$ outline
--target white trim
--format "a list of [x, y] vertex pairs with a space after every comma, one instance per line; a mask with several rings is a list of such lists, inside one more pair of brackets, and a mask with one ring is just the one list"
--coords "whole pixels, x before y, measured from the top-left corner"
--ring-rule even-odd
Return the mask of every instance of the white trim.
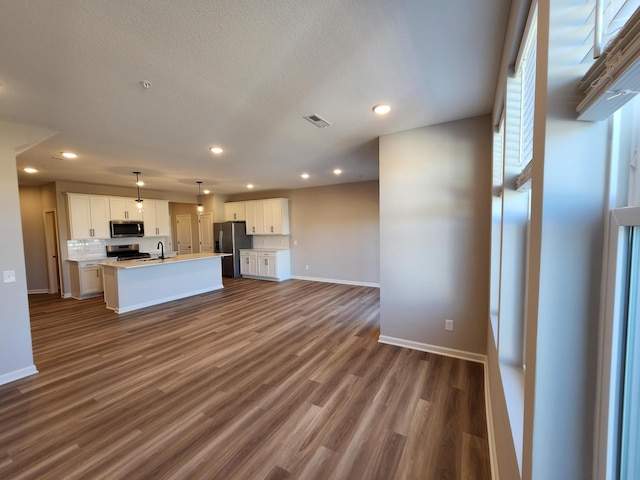
[[49, 290], [48, 288], [46, 289], [36, 289], [28, 290], [28, 294], [49, 294]]
[[38, 373], [38, 371], [34, 365], [30, 365], [32, 366], [27, 367], [4, 374], [0, 376], [0, 386], [28, 376]]
[[484, 373], [485, 379], [484, 383], [486, 416], [488, 443], [490, 457], [491, 475], [492, 480], [499, 480], [499, 471], [497, 467], [498, 463], [497, 454], [497, 447], [495, 437], [494, 423], [492, 409], [492, 405], [490, 391], [489, 372], [488, 361], [484, 361]]
[[620, 319], [623, 300], [620, 295], [620, 288], [623, 282], [618, 266], [622, 252], [623, 241], [620, 227], [640, 225], [640, 207], [624, 207], [611, 210], [609, 220], [607, 250], [604, 254], [606, 259], [606, 268], [603, 268], [603, 282], [606, 288], [603, 294], [604, 310], [601, 315], [599, 329], [599, 344], [597, 373], [598, 377], [598, 396], [596, 400], [596, 413], [594, 433], [594, 478], [610, 480], [614, 478], [615, 450], [615, 426], [618, 404], [616, 400], [619, 379], [616, 373], [619, 369], [618, 337], [620, 333]]
[[116, 313], [121, 314], [151, 306], [168, 302], [189, 297], [222, 289], [222, 287], [216, 286], [193, 291], [192, 291], [166, 297], [155, 299], [137, 304], [119, 308], [109, 307], [107, 304], [106, 308], [112, 310]]
[[71, 298], [71, 294], [69, 293], [62, 293], [61, 296], [61, 298]]
[[443, 355], [479, 363], [486, 363], [487, 355], [469, 352], [418, 342], [382, 335], [380, 335], [378, 341], [381, 343], [432, 353]]
[[310, 277], [292, 275], [291, 278], [298, 280], [313, 281], [327, 283], [344, 284], [348, 285], [361, 286], [365, 286], [369, 287], [380, 288], [380, 283], [375, 283], [345, 280]]

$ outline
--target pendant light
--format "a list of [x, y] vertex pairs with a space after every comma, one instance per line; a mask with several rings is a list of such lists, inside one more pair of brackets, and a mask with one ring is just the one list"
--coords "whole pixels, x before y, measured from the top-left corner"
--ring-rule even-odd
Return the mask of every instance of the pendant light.
[[133, 173], [136, 175], [136, 179], [137, 193], [136, 205], [138, 210], [141, 211], [143, 207], [143, 201], [140, 197], [140, 186], [144, 184], [145, 183], [139, 180], [139, 175], [142, 173], [138, 171], [135, 171], [131, 173]]
[[202, 214], [204, 209], [201, 200], [201, 187], [202, 181], [197, 181], [198, 187], [197, 208], [198, 214]]

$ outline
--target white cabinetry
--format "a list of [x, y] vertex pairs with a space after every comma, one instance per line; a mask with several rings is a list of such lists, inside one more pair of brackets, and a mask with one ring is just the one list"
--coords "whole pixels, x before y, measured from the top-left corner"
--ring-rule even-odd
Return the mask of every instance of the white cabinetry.
[[99, 263], [105, 260], [95, 260], [91, 261], [69, 261], [70, 265], [71, 295], [73, 298], [82, 299], [100, 295], [103, 293], [103, 282], [102, 269]]
[[284, 198], [276, 198], [270, 199], [251, 201], [245, 202], [246, 219], [247, 227], [247, 234], [254, 235], [289, 235], [289, 222], [288, 199]]
[[241, 275], [244, 277], [279, 281], [287, 279], [291, 277], [290, 268], [290, 250], [266, 250], [240, 249]]
[[70, 239], [109, 238], [109, 226], [110, 212], [109, 197], [103, 196], [95, 196], [80, 194], [72, 194], [67, 194], [69, 215], [68, 215]]
[[284, 198], [276, 198], [274, 199], [267, 199], [262, 201], [263, 203], [264, 225], [265, 234], [272, 234], [289, 235], [289, 222], [288, 199]]
[[[117, 197], [109, 197], [111, 220], [143, 220], [143, 213], [137, 206], [138, 202], [133, 198]], [[147, 201], [143, 201], [143, 207], [146, 207]]]
[[229, 202], [224, 204], [225, 214], [225, 221], [242, 221], [246, 220], [245, 205], [246, 202]]
[[246, 231], [248, 235], [260, 234], [264, 234], [264, 216], [261, 199], [258, 201], [251, 201], [245, 202], [246, 220]]
[[255, 276], [258, 274], [257, 265], [257, 252], [241, 250], [240, 261], [240, 272], [242, 276]]
[[169, 202], [164, 200], [157, 200], [147, 199], [144, 203], [143, 220], [144, 222], [145, 236], [170, 236], [170, 227]]

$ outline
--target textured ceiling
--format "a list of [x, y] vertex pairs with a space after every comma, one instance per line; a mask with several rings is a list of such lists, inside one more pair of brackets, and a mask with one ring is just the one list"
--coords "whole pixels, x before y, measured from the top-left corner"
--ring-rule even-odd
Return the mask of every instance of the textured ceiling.
[[[19, 182], [23, 184], [63, 180], [116, 185], [132, 184], [132, 170], [140, 170], [148, 188], [188, 193], [195, 191], [197, 179], [217, 194], [246, 191], [246, 183], [254, 183], [256, 191], [378, 179], [377, 136], [491, 112], [510, 1], [506, 0], [281, 0], [276, 1], [148, 0], [16, 0], [0, 2], [0, 118], [53, 130], [60, 133], [18, 156]], [[301, 117], [316, 112], [333, 125], [321, 130]], [[376, 117], [370, 109], [376, 103], [389, 103], [394, 110], [385, 117]], [[62, 160], [59, 152], [71, 150], [80, 156], [75, 160]], [[207, 147], [220, 144], [225, 150], [221, 156], [212, 156]], [[27, 165], [41, 170], [31, 177], [20, 170]], [[338, 178], [330, 172], [339, 166], [344, 173]], [[153, 86], [144, 90], [139, 81], [148, 80]], [[307, 181], [298, 176], [305, 171], [312, 175]]]

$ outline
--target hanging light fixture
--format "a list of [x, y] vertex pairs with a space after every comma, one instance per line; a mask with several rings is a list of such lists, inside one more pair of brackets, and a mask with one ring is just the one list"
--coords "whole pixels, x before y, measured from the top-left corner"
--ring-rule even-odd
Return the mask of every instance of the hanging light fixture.
[[133, 173], [136, 175], [136, 179], [137, 193], [136, 205], [138, 210], [142, 210], [143, 206], [143, 201], [140, 197], [140, 186], [144, 184], [145, 183], [139, 180], [139, 175], [142, 173], [138, 171], [135, 171], [131, 173]]
[[201, 187], [202, 181], [197, 181], [198, 187], [197, 208], [198, 214], [202, 214], [204, 209], [201, 200]]

